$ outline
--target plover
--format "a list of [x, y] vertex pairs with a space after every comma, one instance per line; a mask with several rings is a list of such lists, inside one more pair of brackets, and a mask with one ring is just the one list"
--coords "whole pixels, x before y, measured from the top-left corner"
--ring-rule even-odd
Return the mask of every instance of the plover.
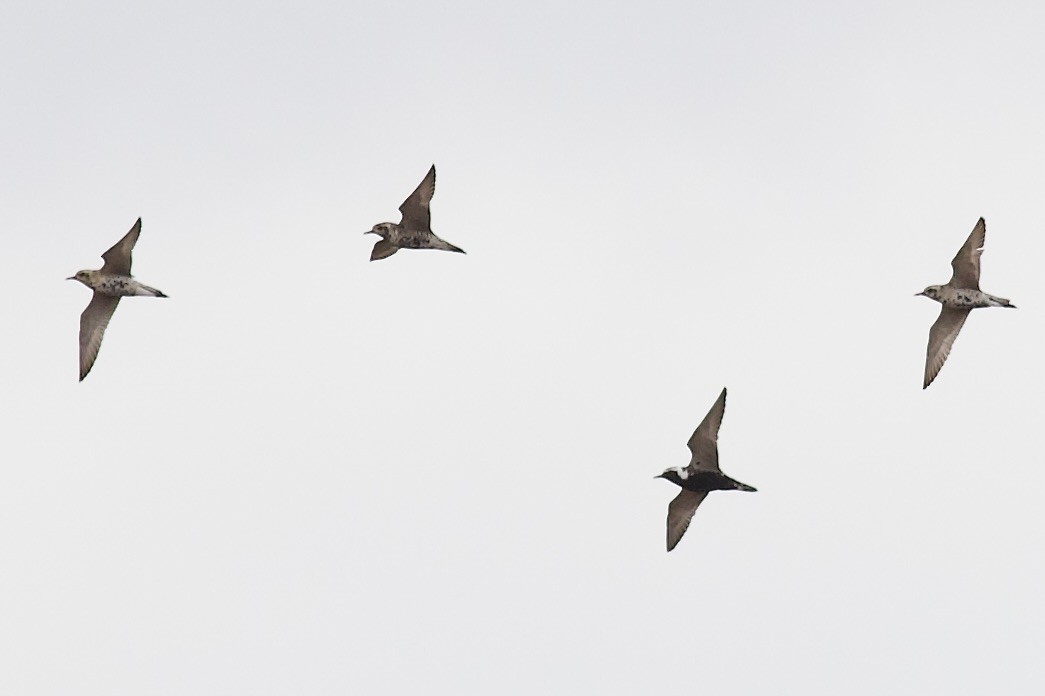
[[140, 217], [125, 236], [101, 256], [105, 262], [100, 270], [81, 270], [68, 279], [79, 281], [94, 291], [93, 297], [81, 316], [79, 333], [80, 381], [89, 373], [96, 359], [105, 330], [121, 298], [125, 296], [141, 296], [168, 297], [163, 292], [143, 284], [131, 277], [131, 252], [142, 230]]
[[377, 223], [366, 234], [375, 234], [381, 237], [372, 250], [371, 261], [385, 258], [395, 253], [401, 248], [426, 249], [437, 249], [465, 253], [462, 249], [450, 244], [437, 236], [431, 231], [430, 220], [430, 202], [434, 194], [436, 173], [434, 163], [416, 190], [398, 207], [403, 217], [398, 225], [390, 222]]
[[663, 478], [683, 488], [669, 504], [667, 520], [667, 551], [674, 549], [687, 529], [696, 510], [709, 492], [717, 490], [736, 490], [754, 492], [755, 488], [732, 479], [721, 472], [718, 462], [717, 439], [725, 408], [726, 392], [725, 387], [716, 402], [689, 439], [688, 446], [692, 454], [689, 466], [670, 468], [654, 478]]
[[979, 289], [980, 261], [985, 241], [985, 220], [980, 218], [964, 244], [951, 262], [953, 270], [952, 277], [947, 284], [929, 286], [915, 296], [927, 296], [943, 305], [939, 317], [930, 329], [923, 382], [923, 390], [931, 384], [947, 359], [953, 343], [972, 309], [987, 307], [999, 307], [1016, 308], [1009, 300], [983, 292]]

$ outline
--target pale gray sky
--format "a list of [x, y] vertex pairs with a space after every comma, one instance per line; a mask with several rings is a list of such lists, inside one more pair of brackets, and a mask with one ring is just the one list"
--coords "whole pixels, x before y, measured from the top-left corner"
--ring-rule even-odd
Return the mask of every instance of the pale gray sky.
[[[1045, 480], [1038, 430], [1045, 404], [1041, 362], [1045, 192], [1045, 10], [1039, 2], [276, 3], [67, 3], [9, 2], [0, 11], [0, 219], [5, 237], [4, 461], [0, 473], [0, 693], [26, 695], [251, 694], [641, 694], [683, 690], [712, 694], [1038, 694], [1045, 688], [1042, 515]], [[949, 262], [981, 215], [988, 221], [981, 286], [1021, 308], [974, 312], [932, 388], [921, 391], [926, 338], [939, 306], [912, 294], [951, 277]], [[760, 491], [710, 495], [676, 552], [664, 553], [665, 507], [678, 489], [652, 476], [688, 460], [685, 442], [724, 385], [730, 394], [719, 445], [723, 470]], [[91, 293], [64, 277], [90, 267], [142, 216], [134, 274], [171, 297], [123, 301], [89, 378], [77, 383], [77, 324]], [[439, 174], [432, 229], [469, 253], [407, 252], [371, 265], [369, 227], [391, 219], [434, 161]]]

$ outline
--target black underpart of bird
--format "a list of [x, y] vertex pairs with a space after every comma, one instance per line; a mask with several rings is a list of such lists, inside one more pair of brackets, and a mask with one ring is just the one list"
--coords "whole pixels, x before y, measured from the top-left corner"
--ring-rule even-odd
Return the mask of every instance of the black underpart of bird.
[[756, 488], [733, 479], [721, 472], [718, 463], [717, 439], [725, 409], [726, 391], [725, 387], [713, 406], [692, 435], [687, 444], [691, 452], [691, 462], [685, 467], [669, 468], [655, 478], [663, 478], [679, 486], [683, 490], [669, 503], [666, 542], [668, 551], [673, 550], [685, 533], [696, 510], [710, 492], [721, 490], [736, 490], [755, 493]]
[[654, 478], [663, 478], [687, 490], [698, 492], [707, 492], [723, 490], [738, 490], [748, 492], [757, 492], [756, 488], [738, 481], [720, 472], [706, 471], [695, 471], [689, 474], [688, 478], [682, 479], [677, 470], [668, 470]]

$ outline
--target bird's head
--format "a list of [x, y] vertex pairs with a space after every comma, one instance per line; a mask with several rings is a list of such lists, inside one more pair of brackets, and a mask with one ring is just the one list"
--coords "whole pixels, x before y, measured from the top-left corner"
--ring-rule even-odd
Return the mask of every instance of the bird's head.
[[928, 297], [932, 299], [937, 299], [940, 295], [941, 286], [936, 285], [926, 287], [922, 292], [916, 294], [915, 296], [924, 296]]
[[653, 478], [662, 478], [681, 486], [685, 476], [685, 470], [681, 470], [677, 468], [670, 468], [665, 470], [662, 474], [656, 476]]
[[76, 280], [91, 288], [92, 286], [92, 282], [97, 272], [92, 270], [82, 270], [77, 272], [74, 276], [67, 278], [67, 280]]
[[363, 234], [375, 234], [384, 239], [390, 235], [391, 231], [394, 226], [393, 223], [383, 222], [374, 225], [372, 229]]

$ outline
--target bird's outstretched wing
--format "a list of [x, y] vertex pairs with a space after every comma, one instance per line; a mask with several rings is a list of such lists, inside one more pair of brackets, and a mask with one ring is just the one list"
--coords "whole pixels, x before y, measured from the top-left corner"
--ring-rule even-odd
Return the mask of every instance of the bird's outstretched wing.
[[949, 354], [953, 343], [972, 309], [958, 309], [944, 306], [937, 320], [930, 329], [923, 384], [923, 389], [927, 388], [933, 381], [941, 369]]
[[382, 239], [374, 245], [370, 259], [372, 261], [386, 258], [396, 253], [400, 249], [390, 242]]
[[98, 354], [105, 330], [121, 298], [95, 292], [91, 301], [81, 315], [79, 337], [80, 373], [80, 382], [84, 379], [92, 368]]
[[707, 495], [707, 492], [697, 492], [684, 489], [669, 503], [667, 522], [667, 552], [673, 550], [679, 542], [687, 529], [696, 510]]
[[967, 239], [954, 258], [951, 263], [953, 271], [952, 276], [948, 284], [952, 287], [966, 289], [979, 289], [980, 267], [980, 261], [985, 241], [985, 220], [981, 217]]
[[725, 387], [720, 395], [703, 420], [693, 433], [688, 442], [692, 455], [690, 466], [692, 468], [719, 471], [718, 461], [717, 442], [718, 433], [724, 414], [726, 395]]
[[131, 276], [131, 252], [137, 241], [141, 230], [141, 218], [139, 218], [125, 236], [102, 255], [105, 262], [101, 270], [104, 274]]
[[436, 171], [433, 164], [425, 177], [415, 190], [403, 203], [399, 208], [402, 218], [400, 225], [408, 230], [417, 230], [430, 232], [430, 210], [429, 205], [435, 190]]

